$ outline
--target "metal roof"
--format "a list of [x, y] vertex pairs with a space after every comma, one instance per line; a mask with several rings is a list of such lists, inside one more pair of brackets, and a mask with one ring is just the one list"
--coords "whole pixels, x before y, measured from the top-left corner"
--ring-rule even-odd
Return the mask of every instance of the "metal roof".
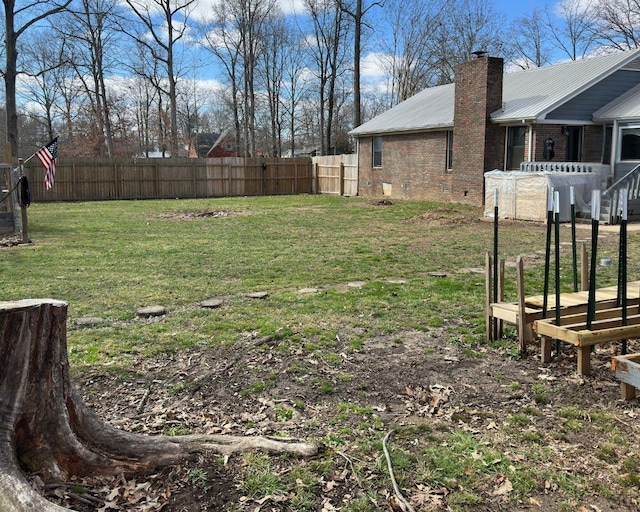
[[350, 134], [355, 135], [378, 133], [422, 131], [430, 129], [436, 129], [449, 128], [453, 126], [454, 103], [454, 83], [441, 86], [427, 88], [351, 131]]
[[[491, 114], [493, 122], [504, 123], [526, 120], [543, 120], [547, 114], [578, 95], [616, 71], [625, 67], [640, 57], [640, 49], [617, 53], [517, 72], [505, 74], [503, 84], [503, 108]], [[454, 83], [443, 86], [428, 88], [351, 131], [351, 135], [380, 134], [395, 132], [420, 131], [453, 127], [454, 109]]]

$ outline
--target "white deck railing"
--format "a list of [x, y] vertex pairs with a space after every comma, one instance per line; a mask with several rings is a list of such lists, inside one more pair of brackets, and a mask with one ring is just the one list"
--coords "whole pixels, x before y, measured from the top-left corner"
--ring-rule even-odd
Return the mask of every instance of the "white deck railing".
[[520, 165], [520, 171], [527, 172], [553, 172], [576, 173], [596, 173], [606, 175], [610, 172], [610, 166], [605, 164], [586, 162], [522, 162]]

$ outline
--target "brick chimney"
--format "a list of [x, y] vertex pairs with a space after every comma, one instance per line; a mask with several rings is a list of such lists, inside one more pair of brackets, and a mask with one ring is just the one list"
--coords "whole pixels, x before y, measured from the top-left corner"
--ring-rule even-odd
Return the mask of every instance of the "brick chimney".
[[453, 157], [453, 187], [452, 192], [456, 200], [480, 205], [484, 204], [484, 172], [503, 167], [505, 129], [490, 122], [490, 114], [502, 108], [503, 70], [503, 58], [488, 57], [485, 52], [474, 52], [476, 58], [459, 64], [456, 69], [455, 87]]

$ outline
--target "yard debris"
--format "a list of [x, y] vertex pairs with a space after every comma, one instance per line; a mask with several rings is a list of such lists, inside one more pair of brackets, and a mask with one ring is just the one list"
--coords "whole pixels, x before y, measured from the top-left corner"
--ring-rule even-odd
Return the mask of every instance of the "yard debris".
[[[351, 344], [355, 333], [346, 330], [318, 344], [318, 339], [306, 337], [303, 342], [276, 330], [271, 334], [249, 329], [229, 344], [163, 353], [153, 358], [137, 358], [126, 376], [100, 365], [79, 370], [78, 389], [98, 414], [120, 428], [150, 434], [190, 433], [306, 437], [315, 435], [327, 443], [323, 461], [330, 460], [330, 470], [316, 477], [316, 485], [298, 488], [293, 478], [293, 489], [286, 494], [273, 493], [261, 506], [251, 498], [241, 502], [242, 466], [239, 458], [209, 459], [197, 466], [213, 471], [202, 488], [189, 484], [188, 467], [175, 468], [175, 472], [138, 480], [128, 487], [120, 481], [73, 482], [87, 486], [87, 491], [74, 493], [84, 498], [91, 496], [102, 501], [91, 506], [75, 500], [70, 488], [57, 488], [63, 502], [79, 512], [95, 512], [107, 503], [121, 508], [105, 508], [103, 512], [155, 512], [159, 510], [189, 510], [188, 504], [206, 504], [208, 510], [229, 510], [230, 505], [245, 511], [291, 508], [294, 493], [314, 490], [315, 509], [334, 512], [359, 499], [380, 511], [401, 503], [390, 488], [384, 486], [379, 464], [383, 454], [360, 449], [360, 440], [370, 436], [379, 439], [389, 428], [394, 428], [402, 450], [412, 457], [432, 444], [431, 434], [440, 438], [436, 443], [448, 443], [452, 432], [471, 437], [479, 444], [468, 458], [483, 456], [483, 442], [502, 447], [501, 463], [487, 458], [488, 474], [502, 474], [486, 487], [472, 489], [482, 497], [487, 509], [509, 508], [520, 492], [510, 473], [501, 471], [506, 460], [515, 466], [527, 466], [531, 441], [512, 445], [504, 435], [515, 412], [519, 417], [534, 407], [543, 414], [526, 413], [532, 423], [520, 433], [544, 441], [551, 451], [549, 472], [585, 476], [614, 487], [626, 471], [589, 473], [596, 455], [572, 438], [556, 442], [554, 435], [566, 420], [551, 413], [554, 408], [564, 408], [586, 433], [602, 428], [603, 413], [627, 432], [631, 451], [640, 428], [635, 421], [639, 414], [636, 402], [620, 405], [617, 388], [607, 385], [616, 380], [608, 367], [594, 365], [594, 375], [585, 380], [588, 386], [573, 381], [574, 367], [561, 362], [539, 367], [528, 359], [506, 359], [499, 350], [488, 348], [480, 357], [467, 355], [462, 344], [443, 342], [444, 333], [410, 331], [372, 338], [355, 352]], [[440, 487], [403, 479], [399, 486], [405, 498], [416, 511], [446, 509], [449, 496], [469, 488], [463, 478], [446, 477]], [[568, 497], [550, 478], [539, 492], [522, 498], [526, 505], [550, 510]], [[308, 467], [295, 458], [272, 458], [272, 463], [283, 478]], [[537, 384], [548, 388], [549, 405], [532, 405], [530, 387]], [[134, 492], [124, 492], [148, 480], [148, 498], [134, 503]], [[404, 427], [432, 432], [429, 437], [418, 433], [405, 440]], [[638, 510], [623, 493], [620, 511]], [[323, 394], [314, 382], [331, 382], [332, 393]], [[390, 450], [397, 478], [399, 470], [394, 456], [399, 445]], [[103, 488], [119, 489], [111, 501]], [[597, 392], [592, 383], [597, 381], [606, 384]], [[598, 351], [592, 359], [606, 358]], [[401, 336], [402, 344], [391, 342]]]
[[492, 494], [495, 496], [500, 496], [505, 495], [513, 491], [513, 486], [511, 482], [508, 478], [504, 476], [498, 479], [498, 486], [494, 490]]
[[411, 410], [413, 414], [422, 415], [437, 415], [444, 404], [448, 402], [450, 396], [453, 391], [453, 387], [436, 384], [429, 386], [428, 390], [419, 386], [413, 388], [405, 385], [405, 393], [409, 396], [415, 399], [418, 404], [422, 406], [417, 408], [414, 403], [407, 403], [407, 408]]

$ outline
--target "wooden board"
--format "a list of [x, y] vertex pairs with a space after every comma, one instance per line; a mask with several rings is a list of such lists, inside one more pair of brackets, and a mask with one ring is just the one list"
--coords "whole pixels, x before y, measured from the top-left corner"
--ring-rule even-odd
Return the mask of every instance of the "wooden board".
[[640, 389], [640, 353], [636, 353], [621, 356], [617, 356], [612, 359], [612, 369], [615, 373], [616, 377], [621, 380], [622, 384], [621, 389], [623, 399], [628, 400], [635, 398], [636, 389]]
[[621, 318], [614, 318], [597, 321], [592, 322], [591, 329], [587, 329], [584, 323], [569, 325], [556, 326], [548, 319], [535, 321], [534, 328], [537, 334], [570, 343], [577, 346], [587, 346], [633, 338], [640, 336], [640, 315], [633, 315], [627, 318], [627, 325], [623, 326]]

